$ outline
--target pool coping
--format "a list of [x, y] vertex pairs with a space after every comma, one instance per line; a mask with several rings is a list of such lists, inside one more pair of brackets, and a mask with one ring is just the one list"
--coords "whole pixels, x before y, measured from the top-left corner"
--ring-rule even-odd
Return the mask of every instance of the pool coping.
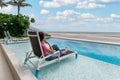
[[15, 56], [15, 52], [14, 54], [5, 44], [0, 44], [0, 46], [2, 50], [2, 52], [5, 54], [3, 54], [8, 64], [8, 66], [9, 66], [12, 73], [14, 79], [17, 80], [37, 80], [37, 79], [29, 69], [24, 66], [24, 64], [19, 60], [21, 59], [19, 59]]
[[64, 39], [73, 40], [80, 41], [91, 42], [96, 43], [109, 44], [116, 45], [120, 45], [120, 43], [107, 41], [94, 40], [84, 39], [73, 38], [63, 37], [51, 36], [53, 38]]

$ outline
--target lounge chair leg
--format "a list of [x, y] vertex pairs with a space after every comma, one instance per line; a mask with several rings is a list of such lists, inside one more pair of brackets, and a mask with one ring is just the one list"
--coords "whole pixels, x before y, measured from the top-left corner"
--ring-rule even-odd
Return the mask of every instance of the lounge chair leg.
[[75, 56], [76, 60], [78, 58], [78, 54], [76, 52]]
[[40, 73], [40, 70], [36, 70], [35, 73], [35, 77], [38, 78]]
[[6, 38], [4, 41], [7, 46], [8, 44], [8, 40]]
[[25, 59], [24, 64], [24, 66], [27, 62], [27, 59]]
[[26, 55], [26, 59], [25, 57], [24, 64], [28, 63], [27, 62], [27, 61], [31, 55], [32, 53], [27, 52]]

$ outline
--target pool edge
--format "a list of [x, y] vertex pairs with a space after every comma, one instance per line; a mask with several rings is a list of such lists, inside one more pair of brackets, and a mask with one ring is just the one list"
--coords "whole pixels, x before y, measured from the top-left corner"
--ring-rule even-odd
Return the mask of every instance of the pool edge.
[[109, 44], [116, 45], [120, 45], [120, 43], [116, 42], [104, 41], [96, 40], [84, 39], [74, 38], [62, 37], [52, 36], [52, 38], [65, 39], [78, 41], [91, 42], [96, 43]]
[[27, 69], [21, 61], [17, 58], [13, 52], [11, 52], [11, 51], [6, 45], [2, 44], [0, 44], [1, 49], [6, 60], [8, 64], [8, 66], [9, 66], [12, 73], [14, 79], [17, 80], [38, 80], [36, 78], [29, 69]]

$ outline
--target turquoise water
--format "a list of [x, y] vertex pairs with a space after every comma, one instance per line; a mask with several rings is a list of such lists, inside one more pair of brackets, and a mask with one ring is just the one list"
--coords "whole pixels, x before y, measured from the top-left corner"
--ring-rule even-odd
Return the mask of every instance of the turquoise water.
[[58, 45], [60, 46], [58, 47], [64, 47], [66, 46], [70, 49], [76, 51], [80, 54], [83, 55], [96, 59], [111, 63], [112, 64], [119, 65], [120, 67], [120, 45], [105, 44], [99, 43], [90, 42], [80, 41], [65, 40], [53, 39], [48, 40], [53, 44], [54, 44], [54, 42]]
[[[102, 61], [112, 64], [120, 66], [120, 46], [118, 45], [105, 44], [99, 43], [88, 42], [80, 41], [67, 40], [61, 39], [52, 38], [48, 41], [52, 44], [56, 44], [61, 48], [67, 47], [71, 50], [78, 51], [76, 52], [80, 54], [81, 55], [88, 56], [88, 57], [96, 59]], [[41, 74], [39, 79], [42, 80], [75, 80], [80, 78], [76, 78], [75, 75], [79, 75], [80, 72], [75, 69], [80, 69], [80, 61], [78, 58], [77, 62], [73, 56], [69, 58], [64, 60], [59, 63], [57, 63], [47, 66], [41, 70]], [[22, 62], [24, 62], [25, 54], [27, 51], [31, 50], [31, 46], [29, 42], [25, 43], [11, 44], [8, 45], [8, 46], [16, 55], [19, 59], [21, 59]], [[33, 69], [36, 69], [31, 66], [33, 65], [28, 64], [25, 66], [27, 67], [34, 73], [35, 70]], [[75, 76], [73, 77], [65, 77], [69, 74], [69, 75], [73, 75]], [[78, 71], [74, 74], [73, 74], [71, 70], [76, 71]], [[64, 79], [62, 78], [60, 77], [64, 77]], [[94, 78], [93, 80], [95, 80]], [[73, 70], [74, 69], [76, 70]], [[62, 74], [63, 73], [65, 74]]]

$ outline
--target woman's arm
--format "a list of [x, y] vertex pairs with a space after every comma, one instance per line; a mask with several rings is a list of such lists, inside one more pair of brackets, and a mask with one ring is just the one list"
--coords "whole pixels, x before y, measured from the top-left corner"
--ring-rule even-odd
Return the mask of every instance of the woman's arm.
[[50, 43], [46, 40], [43, 41], [48, 44], [50, 47]]
[[49, 48], [46, 47], [45, 49], [48, 53], [53, 54], [55, 51], [53, 49]]
[[50, 49], [54, 50], [51, 46], [49, 42], [46, 40], [44, 40], [45, 43], [49, 45]]

